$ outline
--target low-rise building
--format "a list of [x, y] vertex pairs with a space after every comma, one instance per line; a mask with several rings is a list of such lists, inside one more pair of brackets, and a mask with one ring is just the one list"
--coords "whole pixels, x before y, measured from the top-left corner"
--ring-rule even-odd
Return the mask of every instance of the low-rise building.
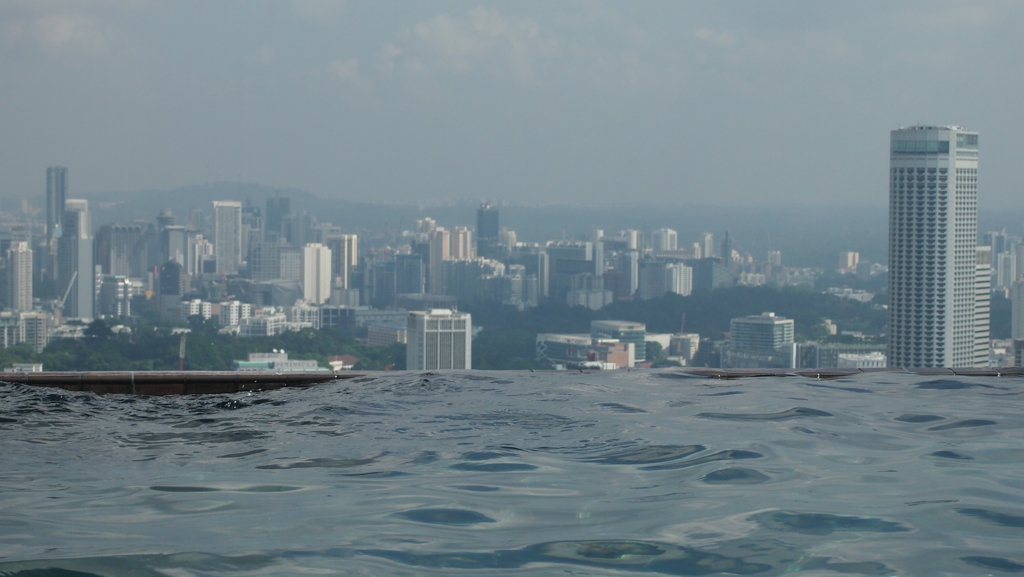
[[311, 371], [327, 370], [319, 367], [316, 360], [293, 360], [288, 358], [288, 354], [282, 350], [268, 353], [248, 353], [248, 360], [234, 360], [234, 369], [238, 371], [263, 371], [268, 370], [280, 372]]
[[646, 324], [637, 322], [616, 320], [596, 320], [591, 322], [591, 339], [614, 339], [634, 344], [634, 358], [641, 361], [646, 359]]
[[11, 373], [32, 373], [43, 372], [43, 364], [39, 363], [13, 363], [12, 367], [5, 367], [2, 372]]
[[557, 366], [569, 368], [596, 368], [605, 369], [628, 368], [636, 365], [635, 343], [609, 338], [595, 338], [586, 334], [563, 334], [541, 333], [536, 336], [536, 357], [538, 361], [545, 361]]
[[408, 330], [406, 326], [401, 326], [377, 324], [371, 324], [367, 326], [367, 344], [371, 346], [387, 346], [393, 344], [399, 343], [403, 344], [407, 343], [407, 338]]
[[842, 353], [838, 354], [837, 368], [844, 369], [886, 368], [887, 364], [887, 358], [884, 353], [876, 351], [868, 353]]
[[350, 370], [358, 363], [359, 359], [352, 355], [336, 355], [328, 357], [328, 361], [333, 371], [338, 372], [344, 370]]
[[256, 316], [240, 321], [239, 325], [239, 335], [245, 337], [275, 336], [282, 333], [286, 330], [287, 318], [284, 313], [273, 313], [264, 315]]
[[670, 358], [685, 360], [687, 365], [694, 357], [699, 349], [700, 341], [700, 335], [695, 333], [685, 333], [683, 334], [676, 334], [671, 336], [669, 346], [666, 351], [666, 355]]

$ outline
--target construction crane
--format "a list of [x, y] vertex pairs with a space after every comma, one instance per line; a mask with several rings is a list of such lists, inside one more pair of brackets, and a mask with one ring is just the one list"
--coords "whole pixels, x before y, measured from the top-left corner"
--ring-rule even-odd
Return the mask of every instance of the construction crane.
[[68, 297], [76, 279], [78, 275], [78, 271], [76, 269], [73, 273], [67, 287], [62, 296], [56, 303], [56, 308], [63, 309], [65, 301]]

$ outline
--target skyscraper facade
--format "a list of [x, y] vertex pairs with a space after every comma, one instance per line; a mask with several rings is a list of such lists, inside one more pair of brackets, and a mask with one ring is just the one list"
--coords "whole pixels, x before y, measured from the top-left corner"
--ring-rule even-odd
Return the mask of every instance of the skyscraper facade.
[[500, 231], [499, 224], [499, 211], [497, 207], [485, 202], [477, 210], [477, 219], [476, 236], [477, 238], [476, 255], [488, 257], [493, 256], [497, 249]]
[[64, 298], [63, 307], [64, 315], [71, 318], [94, 319], [95, 289], [94, 244], [87, 201], [82, 199], [66, 199], [61, 234], [58, 240], [57, 290], [59, 298]]
[[265, 228], [265, 233], [272, 233], [275, 237], [280, 235], [282, 228], [282, 223], [286, 216], [290, 215], [290, 199], [286, 197], [275, 196], [267, 199], [266, 203]]
[[312, 304], [323, 304], [330, 298], [331, 290], [331, 249], [319, 243], [309, 243], [303, 249], [302, 267], [303, 271], [303, 297], [306, 302]]
[[12, 242], [7, 252], [8, 266], [8, 293], [9, 299], [8, 308], [18, 311], [32, 311], [33, 279], [33, 252], [28, 242], [22, 241]]
[[977, 255], [977, 209], [978, 133], [954, 126], [915, 126], [891, 132], [889, 235], [889, 331], [888, 364], [895, 367], [961, 367], [984, 366], [987, 362], [987, 327], [977, 326], [978, 314], [984, 306], [978, 293], [979, 277], [989, 275], [989, 266], [979, 266]]
[[652, 234], [652, 242], [654, 251], [675, 251], [678, 247], [678, 233], [674, 230], [666, 228], [656, 229]]
[[47, 208], [46, 219], [47, 233], [48, 237], [52, 237], [57, 226], [61, 224], [66, 200], [68, 180], [67, 168], [58, 166], [47, 167]]
[[327, 247], [331, 250], [332, 258], [332, 276], [336, 279], [335, 283], [339, 288], [346, 289], [353, 288], [350, 278], [353, 270], [358, 264], [358, 236], [354, 234], [342, 234], [335, 236], [329, 237], [326, 242]]
[[470, 369], [472, 365], [472, 332], [471, 317], [469, 313], [461, 313], [446, 309], [434, 309], [426, 311], [411, 311], [408, 316], [406, 369], [414, 370]]
[[213, 201], [215, 226], [214, 252], [216, 260], [217, 274], [233, 274], [237, 271], [242, 259], [242, 203], [237, 201]]

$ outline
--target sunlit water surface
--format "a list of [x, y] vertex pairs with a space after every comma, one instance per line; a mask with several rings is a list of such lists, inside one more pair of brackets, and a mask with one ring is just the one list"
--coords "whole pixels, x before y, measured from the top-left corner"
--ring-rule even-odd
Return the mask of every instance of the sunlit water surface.
[[102, 396], [0, 384], [0, 575], [24, 577], [154, 576], [371, 575], [716, 575], [959, 575], [1024, 573], [1024, 381], [1007, 378], [931, 378], [902, 373], [878, 373], [829, 381], [791, 377], [712, 380], [674, 373], [636, 371], [607, 373], [530, 373], [396, 374], [299, 389], [232, 395], [161, 397]]

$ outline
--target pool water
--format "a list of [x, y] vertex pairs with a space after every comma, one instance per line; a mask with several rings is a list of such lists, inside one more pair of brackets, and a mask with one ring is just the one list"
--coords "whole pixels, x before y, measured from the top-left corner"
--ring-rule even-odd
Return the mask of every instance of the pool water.
[[10, 577], [330, 575], [783, 575], [1008, 575], [1024, 573], [1024, 381], [1016, 378], [927, 377], [891, 371], [825, 381], [793, 376], [714, 380], [669, 370], [598, 373], [510, 373], [388, 374], [311, 387], [232, 395], [160, 397], [106, 396], [0, 384], [0, 575]]

